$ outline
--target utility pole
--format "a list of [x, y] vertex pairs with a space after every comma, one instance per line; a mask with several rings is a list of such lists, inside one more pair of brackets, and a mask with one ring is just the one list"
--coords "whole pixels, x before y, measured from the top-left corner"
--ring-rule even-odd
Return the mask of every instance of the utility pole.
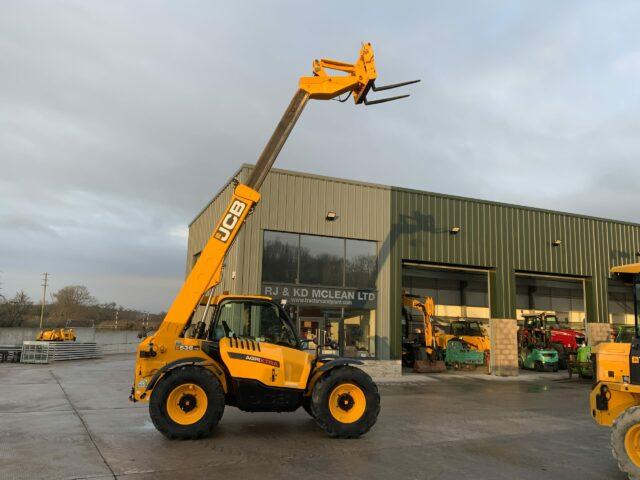
[[46, 299], [46, 292], [48, 284], [49, 275], [47, 271], [43, 275], [43, 285], [42, 283], [43, 290], [42, 303], [41, 307], [40, 324], [40, 328], [42, 331], [43, 325], [43, 321], [44, 311]]

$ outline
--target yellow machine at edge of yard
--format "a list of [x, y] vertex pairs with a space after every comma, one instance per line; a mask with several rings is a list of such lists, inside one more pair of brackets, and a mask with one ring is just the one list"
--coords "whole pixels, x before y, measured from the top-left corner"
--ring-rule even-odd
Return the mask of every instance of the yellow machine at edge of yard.
[[640, 339], [638, 333], [638, 316], [640, 297], [640, 263], [611, 268], [611, 272], [633, 285], [634, 296], [635, 334], [631, 343], [602, 343], [592, 348], [592, 358], [594, 369], [594, 385], [590, 394], [590, 408], [592, 416], [598, 424], [612, 427], [611, 446], [613, 454], [618, 462], [620, 470], [624, 472], [633, 480], [640, 480]]
[[[403, 98], [409, 95], [372, 100], [366, 99], [369, 91], [386, 90], [418, 82], [414, 81], [380, 87], [375, 86], [377, 76], [372, 46], [365, 42], [354, 64], [322, 59], [313, 61], [313, 76], [300, 78], [297, 91], [257, 162], [246, 184], [237, 184], [229, 204], [156, 333], [141, 342], [137, 351], [134, 382], [130, 397], [131, 401], [149, 401], [150, 416], [156, 428], [169, 438], [193, 439], [210, 435], [222, 417], [226, 404], [246, 411], [293, 411], [302, 406], [330, 436], [348, 438], [363, 435], [375, 424], [380, 408], [378, 388], [368, 374], [355, 366], [363, 363], [355, 359], [310, 354], [303, 350], [294, 326], [284, 309], [268, 297], [240, 295], [216, 294], [215, 289], [220, 282], [224, 258], [242, 226], [260, 200], [259, 190], [288, 136], [309, 99], [330, 100], [340, 95], [353, 96], [355, 104], [370, 105]], [[340, 75], [330, 75], [327, 70], [340, 71]]]
[[76, 336], [75, 332], [73, 328], [60, 328], [58, 329], [49, 329], [40, 331], [36, 339], [38, 341], [76, 341]]

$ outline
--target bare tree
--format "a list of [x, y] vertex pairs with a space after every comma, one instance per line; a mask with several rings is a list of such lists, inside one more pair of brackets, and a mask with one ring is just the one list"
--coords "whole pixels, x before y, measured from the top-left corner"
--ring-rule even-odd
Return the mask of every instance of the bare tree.
[[33, 304], [32, 300], [29, 297], [24, 291], [18, 291], [13, 298], [8, 300], [0, 299], [0, 326], [16, 327], [21, 326], [27, 315], [30, 311]]
[[54, 307], [52, 316], [62, 319], [67, 323], [71, 320], [78, 320], [86, 313], [87, 307], [91, 307], [97, 303], [96, 299], [90, 293], [86, 286], [78, 285], [70, 285], [62, 288], [53, 294], [54, 302]]

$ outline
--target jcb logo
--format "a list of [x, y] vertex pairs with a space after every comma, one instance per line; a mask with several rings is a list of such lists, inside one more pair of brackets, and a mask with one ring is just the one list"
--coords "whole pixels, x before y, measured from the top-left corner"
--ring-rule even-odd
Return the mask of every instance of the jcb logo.
[[240, 217], [246, 208], [246, 204], [239, 200], [235, 200], [231, 205], [217, 230], [214, 235], [215, 238], [223, 242], [227, 242], [230, 237], [233, 230], [237, 225]]

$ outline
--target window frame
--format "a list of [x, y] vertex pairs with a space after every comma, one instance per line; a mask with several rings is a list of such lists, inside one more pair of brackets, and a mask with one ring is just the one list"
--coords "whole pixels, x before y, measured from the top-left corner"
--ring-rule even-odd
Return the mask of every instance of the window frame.
[[[299, 334], [296, 327], [287, 313], [280, 304], [263, 299], [240, 297], [229, 297], [226, 298], [216, 306], [214, 318], [209, 329], [208, 338], [209, 341], [218, 342], [221, 340], [215, 338], [214, 335], [222, 311], [225, 304], [233, 302], [236, 303], [250, 303], [256, 305], [267, 305], [272, 307], [275, 306], [279, 314], [279, 318], [290, 328], [296, 343], [296, 346], [287, 346], [264, 341], [263, 343], [268, 343], [286, 348], [290, 348], [298, 350], [302, 350]], [[231, 338], [226, 336], [222, 338]], [[239, 338], [246, 338], [244, 337], [236, 337]]]
[[[261, 268], [261, 274], [260, 279], [261, 283], [266, 283], [307, 286], [316, 286], [340, 288], [356, 290], [378, 291], [378, 278], [380, 271], [378, 241], [367, 239], [303, 233], [280, 230], [262, 229]], [[308, 237], [325, 238], [339, 240], [342, 242], [342, 251], [341, 284], [310, 283], [301, 281], [301, 260], [302, 240], [303, 236]], [[296, 266], [296, 275], [293, 283], [265, 279], [264, 263], [265, 247], [265, 236], [269, 233], [286, 234], [295, 235], [297, 238], [297, 250], [295, 262]], [[371, 243], [373, 247], [375, 260], [374, 275], [374, 281], [372, 285], [366, 286], [359, 286], [347, 285], [347, 241], [367, 242]]]

